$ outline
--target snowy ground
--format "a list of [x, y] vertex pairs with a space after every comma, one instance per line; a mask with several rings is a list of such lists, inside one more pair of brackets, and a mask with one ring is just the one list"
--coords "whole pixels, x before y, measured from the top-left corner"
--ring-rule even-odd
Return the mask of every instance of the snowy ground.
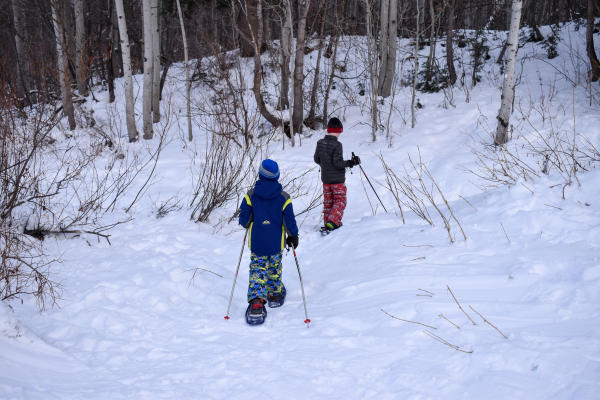
[[[377, 201], [356, 169], [347, 175], [348, 205], [343, 228], [327, 237], [319, 236], [319, 210], [298, 219], [302, 223], [298, 256], [304, 280], [310, 324], [306, 328], [299, 283], [292, 254], [284, 256], [284, 280], [289, 294], [284, 308], [271, 310], [263, 327], [248, 327], [244, 321], [248, 250], [244, 255], [229, 321], [223, 320], [244, 232], [233, 224], [215, 227], [191, 222], [186, 207], [157, 220], [155, 205], [175, 195], [187, 200], [190, 191], [189, 160], [182, 156], [182, 142], [174, 139], [162, 154], [155, 183], [133, 212], [134, 220], [111, 231], [111, 245], [92, 237], [69, 240], [48, 239], [48, 247], [65, 261], [54, 267], [54, 278], [65, 287], [60, 307], [39, 313], [32, 302], [0, 304], [0, 398], [5, 399], [371, 399], [595, 399], [600, 388], [600, 190], [600, 169], [579, 174], [580, 183], [569, 186], [563, 201], [559, 175], [549, 175], [528, 183], [481, 190], [476, 177], [464, 170], [475, 166], [471, 150], [494, 124], [500, 96], [493, 80], [486, 79], [468, 94], [456, 89], [455, 108], [443, 109], [443, 94], [420, 96], [423, 105], [415, 130], [402, 124], [401, 112], [392, 116], [392, 142], [370, 143], [370, 130], [358, 106], [346, 108], [342, 141], [347, 159], [355, 150], [371, 180], [383, 183], [385, 176], [377, 155], [381, 154], [398, 170], [419, 147], [423, 158], [446, 194], [469, 239], [451, 244], [441, 223], [431, 227], [407, 212], [405, 225], [393, 211], [393, 197], [376, 184], [389, 213], [379, 207], [373, 215], [364, 187], [374, 207]], [[576, 109], [577, 129], [598, 143], [598, 104], [590, 106], [583, 87], [572, 88], [547, 62], [533, 59], [535, 47], [528, 44], [519, 54], [528, 59], [517, 93], [523, 104], [540, 99], [540, 81], [558, 87], [549, 109], [561, 127], [569, 130]], [[314, 145], [323, 132], [315, 132], [298, 147], [281, 150], [281, 141], [272, 144], [268, 155], [278, 161], [283, 172], [311, 169]], [[563, 42], [582, 44], [583, 31], [563, 33]], [[516, 135], [529, 132], [520, 112], [514, 113]], [[425, 329], [468, 352], [458, 351], [425, 334]], [[409, 103], [407, 90], [398, 90], [398, 109]], [[447, 290], [448, 285], [476, 325], [468, 320]], [[390, 318], [382, 310], [396, 317], [426, 324], [431, 328]], [[506, 335], [507, 339], [476, 314], [474, 308]], [[319, 184], [317, 170], [306, 178], [308, 184]], [[567, 54], [553, 61], [559, 66], [569, 62]], [[531, 117], [536, 125], [548, 129], [536, 115]], [[235, 204], [220, 213], [231, 216]], [[298, 211], [304, 199], [293, 203]]]

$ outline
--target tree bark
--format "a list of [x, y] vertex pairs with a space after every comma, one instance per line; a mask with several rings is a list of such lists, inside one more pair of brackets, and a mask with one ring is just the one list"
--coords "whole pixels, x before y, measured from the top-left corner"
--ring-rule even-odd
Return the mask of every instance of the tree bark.
[[419, 4], [419, 0], [416, 0], [417, 2], [416, 30], [415, 35], [415, 41], [414, 54], [415, 64], [414, 71], [412, 92], [411, 101], [411, 128], [414, 128], [416, 125], [416, 112], [415, 107], [416, 93], [416, 89], [418, 77], [419, 65], [419, 39], [420, 31], [419, 31], [421, 24], [421, 18]]
[[126, 19], [124, 11], [123, 0], [115, 0], [116, 9], [119, 27], [121, 47], [123, 54], [123, 67], [125, 79], [126, 120], [129, 140], [129, 142], [135, 142], [138, 138], [138, 134], [135, 122], [135, 114], [133, 94], [133, 88], [131, 62], [130, 50]]
[[29, 86], [28, 79], [29, 75], [27, 66], [24, 43], [26, 40], [26, 30], [24, 24], [24, 15], [22, 7], [21, 0], [12, 0], [12, 7], [14, 27], [15, 29], [14, 40], [16, 51], [16, 70], [17, 74], [16, 79], [16, 92], [17, 96], [21, 102], [25, 99]]
[[600, 78], [600, 63], [596, 55], [594, 44], [593, 36], [594, 30], [594, 4], [595, 0], [587, 0], [587, 19], [586, 42], [586, 48], [588, 57], [590, 61], [591, 67], [590, 78], [592, 82], [598, 81]]
[[455, 26], [455, 10], [456, 0], [450, 0], [449, 4], [447, 21], [446, 32], [446, 58], [447, 66], [449, 77], [448, 81], [449, 85], [453, 85], [456, 83], [457, 77], [455, 68], [454, 64], [453, 41], [453, 34]]
[[185, 71], [186, 79], [186, 95], [187, 111], [188, 133], [188, 140], [191, 141], [193, 140], [192, 130], [191, 113], [191, 83], [189, 69], [189, 60], [187, 39], [182, 10], [181, 9], [180, 0], [176, 0], [182, 35], [184, 50]]
[[73, 5], [75, 16], [75, 39], [76, 53], [75, 58], [77, 87], [80, 95], [84, 97], [88, 97], [88, 90], [86, 73], [87, 65], [86, 61], [87, 57], [86, 38], [85, 15], [85, 5], [84, 0], [73, 0]]
[[307, 119], [309, 125], [313, 130], [315, 127], [315, 113], [317, 98], [317, 94], [319, 83], [320, 68], [323, 50], [325, 39], [325, 33], [324, 35], [327, 10], [327, 6], [326, 3], [323, 7], [321, 18], [321, 24], [319, 37], [318, 52], [311, 93], [310, 100], [310, 108], [309, 113]]
[[367, 49], [368, 53], [367, 58], [371, 91], [370, 90], [371, 110], [371, 124], [372, 142], [376, 141], [376, 134], [378, 126], [378, 105], [377, 101], [378, 97], [378, 89], [379, 89], [377, 72], [378, 58], [376, 47], [376, 38], [374, 37], [373, 26], [372, 5], [371, 0], [364, 0], [366, 12], [365, 13]]
[[298, 27], [296, 34], [296, 47], [295, 56], [294, 79], [294, 99], [293, 122], [294, 131], [300, 133], [302, 132], [303, 124], [303, 118], [304, 114], [303, 105], [304, 61], [304, 53], [307, 16], [310, 4], [310, 0], [299, 0], [299, 10], [301, 13], [299, 14]]
[[57, 60], [57, 66], [63, 109], [63, 113], [67, 115], [70, 130], [74, 130], [76, 127], [70, 84], [70, 78], [67, 69], [66, 53], [64, 39], [64, 28], [62, 18], [62, 8], [59, 0], [51, 0], [51, 5], [53, 25], [56, 40]]
[[516, 57], [518, 49], [518, 38], [521, 16], [522, 4], [522, 0], [512, 0], [512, 4], [510, 28], [507, 42], [508, 44], [508, 53], [501, 99], [501, 106], [497, 117], [498, 123], [494, 142], [497, 145], [501, 145], [507, 142], [508, 138], [507, 134], [514, 96], [515, 70]]
[[153, 45], [152, 41], [153, 37], [153, 21], [151, 9], [152, 5], [152, 0], [143, 0], [142, 6], [143, 16], [144, 55], [144, 78], [143, 101], [143, 139], [152, 139], [153, 135], [152, 108], [153, 104]]
[[159, 0], [152, 0], [152, 48], [153, 46], [152, 54], [153, 70], [152, 83], [152, 100], [153, 122], [155, 123], [160, 122], [160, 84], [161, 80], [160, 69], [161, 65], [160, 42], [159, 13], [160, 13], [159, 4]]
[[[284, 110], [289, 108], [289, 92], [290, 66], [291, 50], [292, 28], [291, 24], [289, 23], [287, 5], [285, 5], [285, 14], [282, 19], [281, 30], [281, 41], [280, 39], [281, 47], [281, 80], [280, 93], [277, 110]], [[283, 3], [287, 4], [287, 2]]]
[[394, 78], [396, 74], [397, 45], [398, 13], [398, 0], [389, 0], [389, 11], [387, 43], [385, 48], [387, 52], [386, 66], [384, 79], [379, 81], [380, 87], [379, 94], [383, 97], [388, 97], [391, 95], [391, 91]]

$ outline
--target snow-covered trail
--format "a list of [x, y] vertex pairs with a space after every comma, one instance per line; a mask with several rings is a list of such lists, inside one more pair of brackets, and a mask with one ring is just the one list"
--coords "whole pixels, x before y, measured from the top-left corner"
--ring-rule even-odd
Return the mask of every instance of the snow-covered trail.
[[[98, 241], [82, 252], [80, 240], [60, 244], [66, 262], [55, 270], [65, 290], [61, 307], [38, 315], [31, 310], [26, 321], [29, 332], [20, 340], [34, 340], [34, 347], [23, 346], [22, 352], [31, 353], [42, 380], [36, 386], [27, 371], [27, 361], [2, 354], [1, 359], [24, 369], [14, 374], [12, 384], [0, 383], [2, 398], [105, 398], [232, 398], [249, 399], [269, 397], [362, 399], [367, 398], [592, 398], [598, 387], [600, 340], [595, 333], [598, 324], [600, 231], [597, 205], [586, 206], [583, 202], [600, 194], [593, 184], [599, 177], [597, 171], [585, 177], [584, 191], [575, 194], [563, 212], [546, 206], [543, 196], [534, 197], [523, 188], [502, 189], [493, 194], [482, 194], [454, 204], [470, 239], [450, 245], [443, 229], [426, 226], [410, 217], [405, 225], [393, 215], [366, 216], [357, 201], [362, 187], [355, 176], [348, 183], [351, 199], [343, 228], [324, 238], [305, 223], [298, 252], [312, 324], [306, 329], [296, 268], [291, 253], [284, 256], [284, 278], [289, 294], [283, 308], [271, 310], [264, 326], [248, 327], [243, 319], [248, 271], [248, 250], [244, 256], [229, 322], [223, 318], [243, 235], [241, 230], [216, 235], [211, 227], [191, 223], [184, 214], [174, 214], [159, 220], [150, 215], [114, 231], [111, 246]], [[437, 327], [430, 331], [473, 354], [457, 352], [423, 333], [425, 327], [391, 319], [381, 309], [395, 316]], [[477, 324], [473, 327], [446, 291], [448, 284]], [[470, 310], [471, 305], [510, 337], [505, 339]], [[499, 214], [510, 241], [495, 222]], [[439, 317], [440, 313], [460, 326], [459, 330]], [[523, 205], [515, 211], [502, 203]]]

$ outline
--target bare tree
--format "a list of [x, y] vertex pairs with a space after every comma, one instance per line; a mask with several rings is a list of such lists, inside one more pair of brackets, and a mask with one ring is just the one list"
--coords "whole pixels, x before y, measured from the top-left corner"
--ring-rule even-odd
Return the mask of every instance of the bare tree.
[[62, 7], [61, 0], [52, 0], [51, 3], [53, 26], [56, 40], [57, 62], [59, 81], [61, 89], [61, 95], [63, 107], [63, 111], [67, 116], [70, 130], [74, 130], [76, 125], [72, 100], [71, 87], [69, 74], [67, 68], [67, 62], [64, 38], [64, 29], [62, 17]]
[[188, 140], [191, 141], [193, 140], [192, 130], [191, 113], [191, 83], [189, 71], [189, 64], [188, 47], [186, 33], [185, 29], [183, 16], [180, 3], [180, 0], [176, 0], [177, 4], [178, 13], [180, 21], [184, 51], [185, 70], [186, 80], [186, 91], [187, 111], [188, 133]]
[[115, 0], [116, 10], [117, 11], [121, 45], [123, 56], [123, 68], [125, 76], [125, 89], [126, 111], [126, 118], [129, 141], [133, 142], [138, 140], [138, 134], [135, 122], [135, 114], [133, 94], [133, 88], [131, 62], [129, 39], [127, 29], [127, 25], [125, 15], [124, 13], [123, 0]]
[[144, 56], [144, 78], [143, 101], [143, 139], [152, 139], [153, 135], [152, 107], [153, 105], [153, 65], [153, 45], [152, 41], [153, 37], [153, 21], [151, 9], [153, 0], [143, 0], [142, 7], [143, 16]]
[[449, 77], [448, 80], [449, 85], [453, 85], [456, 83], [457, 77], [455, 68], [454, 64], [453, 41], [453, 36], [455, 25], [455, 10], [456, 0], [449, 0], [448, 5], [448, 11], [446, 27], [446, 59]]
[[498, 121], [495, 138], [495, 144], [500, 145], [506, 143], [508, 139], [507, 131], [514, 98], [515, 70], [516, 57], [518, 49], [518, 36], [521, 18], [522, 0], [512, 0], [511, 20], [509, 33], [507, 42], [509, 47], [502, 91], [501, 102], [501, 106], [497, 117]]
[[295, 132], [301, 133], [303, 124], [304, 113], [303, 104], [304, 97], [303, 93], [304, 73], [304, 53], [306, 30], [306, 24], [308, 12], [310, 5], [310, 0], [298, 0], [298, 20], [296, 36], [295, 65], [294, 63], [294, 98], [293, 121], [293, 127]]
[[16, 84], [15, 82], [17, 96], [21, 101], [24, 99], [28, 90], [28, 75], [24, 43], [26, 39], [26, 30], [24, 24], [25, 23], [24, 19], [23, 8], [20, 0], [12, 0], [12, 5], [13, 21], [15, 30], [14, 39], [16, 54], [17, 71]]
[[416, 89], [418, 77], [419, 65], [419, 40], [421, 21], [421, 15], [420, 0], [416, 0], [417, 2], [416, 29], [415, 34], [414, 57], [414, 71], [412, 92], [411, 103], [411, 128], [414, 128], [416, 124], [416, 112], [415, 107], [416, 93]]
[[380, 43], [380, 56], [381, 60], [379, 72], [379, 95], [385, 98], [391, 96], [391, 88], [395, 74], [397, 45], [397, 30], [398, 0], [381, 0], [380, 21], [381, 28]]
[[152, 100], [153, 122], [155, 123], [160, 122], [160, 85], [161, 79], [160, 72], [161, 62], [159, 21], [159, 0], [151, 0], [152, 48], [152, 61], [153, 65], [152, 70]]
[[76, 53], [75, 57], [76, 75], [77, 87], [80, 95], [86, 97], [87, 97], [88, 93], [86, 73], [87, 65], [86, 67], [87, 52], [86, 45], [85, 6], [85, 0], [73, 0], [73, 5], [75, 17], [75, 39]]
[[373, 19], [372, 10], [373, 0], [363, 0], [365, 5], [366, 11], [365, 16], [367, 40], [367, 59], [369, 76], [371, 89], [370, 93], [371, 107], [371, 125], [372, 141], [376, 141], [376, 135], [378, 124], [378, 103], [377, 103], [379, 84], [378, 86], [377, 63], [377, 45], [375, 35], [373, 31]]
[[[320, 70], [321, 62], [323, 51], [325, 39], [325, 27], [327, 11], [327, 6], [326, 4], [322, 6], [321, 15], [321, 25], [319, 35], [318, 52], [316, 64], [312, 85], [310, 100], [310, 108], [309, 113], [307, 119], [308, 124], [313, 130], [315, 127], [315, 111], [317, 99], [317, 91], [319, 86]], [[327, 121], [321, 121], [324, 123]]]
[[600, 62], [597, 57], [595, 51], [593, 37], [595, 21], [594, 16], [594, 6], [597, 1], [593, 0], [587, 0], [587, 21], [586, 42], [587, 54], [590, 61], [591, 67], [590, 79], [594, 82], [600, 80]]
[[283, 4], [282, 8], [283, 8], [281, 19], [281, 37], [280, 41], [281, 65], [281, 77], [280, 94], [277, 109], [282, 110], [290, 107], [289, 102], [289, 87], [290, 71], [289, 67], [291, 55], [291, 51], [292, 33], [291, 18], [287, 18], [290, 13], [287, 0], [282, 2]]

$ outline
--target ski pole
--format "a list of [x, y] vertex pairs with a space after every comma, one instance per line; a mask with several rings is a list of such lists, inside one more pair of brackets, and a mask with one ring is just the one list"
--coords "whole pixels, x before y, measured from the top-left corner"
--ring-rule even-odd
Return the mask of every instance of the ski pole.
[[226, 317], [225, 315], [224, 319], [228, 320], [230, 319], [229, 314], [233, 296], [237, 278], [239, 271], [240, 266], [243, 253], [245, 246], [248, 229], [246, 229], [240, 254], [235, 274], [228, 305], [227, 310]]
[[306, 320], [304, 321], [307, 325], [308, 328], [311, 321], [308, 317], [307, 311], [306, 302], [304, 291], [302, 276], [301, 274], [299, 265], [294, 246], [291, 246], [293, 251], [294, 257], [298, 272], [301, 289], [305, 316]]
[[[365, 177], [369, 184], [385, 211], [387, 214], [387, 210], [384, 205], [375, 189], [372, 184], [370, 180], [364, 170], [360, 164], [358, 164], [359, 167], [361, 171]], [[352, 151], [352, 156], [355, 157], [354, 151], [353, 153]]]

